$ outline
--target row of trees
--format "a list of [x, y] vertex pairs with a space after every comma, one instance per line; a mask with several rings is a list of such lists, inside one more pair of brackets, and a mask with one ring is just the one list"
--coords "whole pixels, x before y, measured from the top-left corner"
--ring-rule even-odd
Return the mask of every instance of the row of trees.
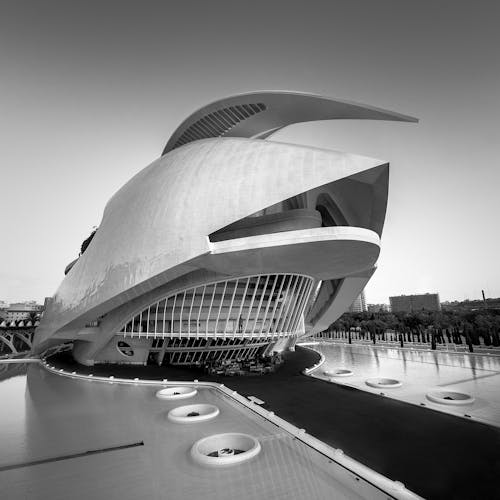
[[446, 311], [422, 311], [410, 313], [391, 313], [387, 312], [371, 313], [346, 313], [329, 327], [330, 331], [350, 332], [354, 331], [358, 332], [362, 338], [369, 338], [375, 343], [377, 339], [385, 341], [389, 331], [401, 342], [407, 341], [430, 342], [435, 349], [436, 343], [453, 342], [458, 344], [467, 343], [472, 352], [472, 345], [479, 345], [483, 343], [487, 346], [500, 346], [500, 310], [492, 309], [483, 309], [474, 311]]

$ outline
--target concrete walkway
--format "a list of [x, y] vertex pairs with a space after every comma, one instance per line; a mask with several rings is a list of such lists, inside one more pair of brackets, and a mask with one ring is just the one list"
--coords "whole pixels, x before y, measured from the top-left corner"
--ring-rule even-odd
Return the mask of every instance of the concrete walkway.
[[51, 362], [65, 368], [96, 375], [150, 379], [189, 380], [197, 379], [222, 383], [244, 395], [257, 397], [265, 402], [264, 406], [286, 420], [334, 447], [343, 449], [348, 455], [389, 478], [403, 482], [409, 489], [429, 499], [497, 499], [500, 470], [500, 430], [480, 423], [469, 421], [354, 389], [340, 386], [302, 375], [301, 371], [317, 362], [320, 357], [317, 353], [298, 347], [296, 352], [287, 354], [285, 363], [276, 373], [254, 377], [213, 377], [193, 370], [170, 367], [95, 366], [90, 368], [76, 365], [66, 352], [52, 357]]

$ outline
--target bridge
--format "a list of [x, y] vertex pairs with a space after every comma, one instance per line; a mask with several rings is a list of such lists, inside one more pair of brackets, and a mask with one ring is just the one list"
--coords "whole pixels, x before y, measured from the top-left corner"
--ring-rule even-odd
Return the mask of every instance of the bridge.
[[34, 334], [38, 321], [33, 322], [20, 320], [21, 321], [10, 321], [12, 322], [2, 321], [0, 324], [0, 357], [8, 357], [20, 355], [31, 351]]

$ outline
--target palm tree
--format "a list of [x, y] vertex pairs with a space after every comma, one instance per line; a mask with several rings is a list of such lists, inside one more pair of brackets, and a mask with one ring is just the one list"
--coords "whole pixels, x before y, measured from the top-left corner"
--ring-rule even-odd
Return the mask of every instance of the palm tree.
[[28, 315], [28, 320], [32, 322], [32, 324], [36, 323], [34, 322], [39, 319], [39, 313], [35, 311], [30, 311]]

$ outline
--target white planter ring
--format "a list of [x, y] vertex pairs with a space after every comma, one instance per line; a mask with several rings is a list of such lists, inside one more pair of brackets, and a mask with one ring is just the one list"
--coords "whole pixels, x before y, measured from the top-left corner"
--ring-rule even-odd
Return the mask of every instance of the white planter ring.
[[402, 382], [396, 379], [384, 378], [374, 378], [370, 379], [367, 379], [365, 382], [368, 386], [376, 388], [385, 388], [383, 389], [397, 388], [402, 386]]
[[322, 373], [327, 376], [332, 377], [348, 377], [354, 375], [354, 371], [353, 373], [352, 371], [347, 369], [340, 368], [338, 369], [330, 370], [326, 370]]
[[456, 406], [472, 404], [475, 400], [475, 398], [467, 393], [463, 393], [458, 391], [450, 390], [444, 390], [438, 389], [427, 392], [426, 397], [432, 402], [440, 404]]
[[180, 423], [197, 423], [211, 420], [217, 417], [220, 412], [217, 406], [209, 404], [194, 404], [190, 405], [180, 406], [169, 411], [168, 415], [168, 419], [173, 422]]
[[258, 440], [252, 436], [246, 434], [236, 433], [227, 433], [209, 436], [198, 441], [191, 447], [191, 456], [195, 462], [208, 467], [220, 467], [236, 465], [249, 460], [260, 454], [261, 446]]
[[169, 400], [175, 400], [186, 399], [194, 396], [197, 394], [197, 390], [191, 387], [187, 386], [181, 386], [177, 387], [170, 387], [162, 389], [156, 392], [156, 397], [160, 399]]

